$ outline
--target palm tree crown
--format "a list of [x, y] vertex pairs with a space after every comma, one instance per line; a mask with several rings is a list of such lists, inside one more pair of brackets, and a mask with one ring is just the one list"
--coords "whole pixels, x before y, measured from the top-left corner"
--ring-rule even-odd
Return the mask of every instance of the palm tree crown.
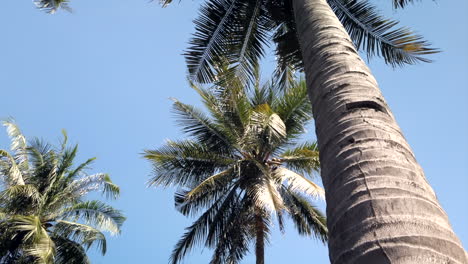
[[[292, 67], [303, 70], [303, 60], [297, 32], [292, 0], [207, 0], [201, 8], [199, 17], [195, 21], [195, 33], [185, 54], [189, 72], [193, 80], [204, 83], [214, 81], [216, 65], [222, 58], [227, 58], [229, 62], [244, 79], [251, 79], [260, 58], [264, 56], [265, 49], [271, 42], [275, 44], [279, 73], [288, 67]], [[368, 0], [326, 0], [348, 32], [356, 47], [366, 52], [369, 57], [377, 55], [383, 57], [386, 63], [394, 66], [415, 63], [419, 61], [429, 62], [424, 56], [438, 51], [429, 47], [429, 43], [406, 27], [397, 28], [398, 21], [385, 18], [378, 11]], [[395, 8], [403, 7], [413, 0], [393, 0]], [[173, 0], [163, 0], [165, 6]]]
[[77, 166], [72, 166], [78, 150], [77, 145], [71, 148], [67, 147], [67, 137], [65, 131], [63, 141], [60, 147], [56, 148], [37, 139], [28, 144], [24, 136], [14, 122], [10, 121], [3, 122], [11, 139], [11, 152], [0, 150], [0, 181], [2, 185], [0, 195], [0, 263], [47, 263], [79, 264], [90, 263], [85, 251], [93, 245], [97, 246], [104, 255], [106, 251], [106, 239], [102, 231], [107, 231], [114, 235], [120, 233], [120, 228], [125, 219], [121, 212], [98, 200], [87, 201], [83, 198], [90, 192], [98, 191], [110, 198], [117, 198], [119, 194], [119, 187], [111, 182], [110, 177], [106, 174], [100, 173], [89, 175], [84, 172], [94, 160], [94, 157]]
[[146, 150], [144, 155], [154, 166], [154, 176], [148, 184], [158, 186], [176, 186], [180, 188], [175, 195], [176, 208], [186, 216], [202, 213], [198, 219], [189, 227], [176, 246], [171, 257], [172, 263], [178, 263], [189, 250], [198, 243], [204, 241], [205, 245], [215, 250], [211, 263], [237, 263], [247, 253], [250, 243], [255, 242], [257, 259], [257, 263], [263, 263], [263, 244], [267, 239], [274, 214], [278, 220], [279, 228], [283, 229], [283, 214], [289, 215], [301, 235], [314, 235], [322, 241], [326, 241], [327, 233], [325, 218], [311, 203], [309, 199], [322, 196], [322, 189], [307, 177], [319, 168], [317, 151], [315, 143], [306, 143], [298, 144], [298, 140], [311, 116], [304, 82], [296, 83], [283, 92], [278, 92], [278, 82], [274, 81], [260, 88], [258, 82], [246, 89], [238, 78], [222, 77], [220, 82], [208, 89], [192, 86], [197, 91], [209, 112], [209, 116], [190, 105], [174, 100], [174, 110], [183, 129], [191, 138], [187, 140], [177, 141], [169, 141], [163, 146], [155, 150]]

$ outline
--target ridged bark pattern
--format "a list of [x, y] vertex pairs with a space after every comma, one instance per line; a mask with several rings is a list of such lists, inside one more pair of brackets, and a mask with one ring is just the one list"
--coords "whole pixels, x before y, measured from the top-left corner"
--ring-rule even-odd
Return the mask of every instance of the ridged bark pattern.
[[439, 204], [434, 192], [426, 180], [423, 172], [388, 107], [371, 72], [357, 53], [347, 33], [325, 0], [293, 0], [296, 23], [303, 56], [309, 95], [312, 102], [320, 153], [321, 171], [326, 194], [330, 260], [332, 264], [358, 263], [363, 264], [410, 263], [424, 264], [435, 263], [468, 263], [467, 255], [459, 240], [453, 232], [446, 214]]

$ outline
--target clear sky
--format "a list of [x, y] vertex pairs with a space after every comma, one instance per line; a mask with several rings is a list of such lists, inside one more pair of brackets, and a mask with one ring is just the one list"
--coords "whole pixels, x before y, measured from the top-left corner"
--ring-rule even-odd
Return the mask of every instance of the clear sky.
[[[103, 258], [90, 249], [92, 263], [166, 263], [174, 245], [190, 221], [173, 209], [173, 191], [145, 187], [151, 171], [150, 165], [139, 156], [143, 149], [159, 147], [167, 138], [175, 139], [182, 137], [170, 114], [171, 102], [168, 98], [175, 97], [186, 103], [198, 104], [198, 97], [187, 87], [185, 62], [181, 55], [193, 30], [193, 23], [200, 1], [182, 0], [163, 10], [156, 2], [120, 0], [74, 0], [71, 4], [75, 12], [71, 14], [62, 11], [55, 15], [48, 15], [35, 9], [31, 1], [3, 0], [0, 15], [0, 118], [13, 116], [27, 137], [37, 136], [56, 143], [63, 127], [67, 130], [71, 141], [80, 145], [78, 161], [97, 156], [93, 172], [107, 172], [122, 189], [122, 197], [112, 205], [124, 211], [128, 218], [121, 236], [110, 238], [107, 255]], [[371, 60], [371, 67], [385, 96], [447, 214], [455, 231], [467, 248], [468, 242], [468, 79], [468, 2], [464, 0], [444, 1], [421, 1], [405, 10], [393, 11], [390, 7], [390, 0], [373, 0], [390, 16], [397, 18], [423, 35], [444, 52], [431, 57], [435, 63], [392, 69], [377, 59]], [[266, 250], [266, 262], [270, 264], [291, 263], [329, 263], [326, 248], [317, 241], [300, 237], [289, 227], [285, 235], [274, 231], [270, 245]], [[185, 263], [208, 263], [210, 250], [199, 248], [186, 258]], [[0, 132], [0, 148], [6, 148], [9, 142], [3, 128]], [[266, 69], [271, 69], [274, 59], [271, 54], [265, 59]], [[242, 263], [254, 263], [251, 257]]]

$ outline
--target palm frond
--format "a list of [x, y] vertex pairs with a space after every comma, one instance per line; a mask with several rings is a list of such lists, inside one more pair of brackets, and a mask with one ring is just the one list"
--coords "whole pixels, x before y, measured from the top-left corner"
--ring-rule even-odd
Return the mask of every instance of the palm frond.
[[261, 105], [257, 106], [251, 116], [250, 122], [245, 131], [244, 136], [242, 140], [243, 147], [247, 150], [254, 148], [258, 148], [259, 145], [263, 146], [263, 149], [270, 150], [275, 149], [278, 145], [282, 143], [286, 137], [286, 128], [284, 123], [278, 115], [271, 110], [270, 106], [266, 104]]
[[165, 146], [155, 150], [144, 150], [144, 157], [153, 163], [155, 171], [155, 176], [150, 180], [149, 185], [154, 185], [169, 186], [174, 185], [189, 186], [198, 183], [203, 179], [213, 174], [218, 170], [223, 170], [236, 161], [232, 158], [220, 156], [205, 145], [193, 141], [187, 140], [178, 142], [168, 141]]
[[[207, 89], [192, 84], [192, 88], [201, 96], [203, 102], [208, 109], [213, 119], [212, 122], [214, 123], [220, 134], [225, 135], [224, 138], [236, 138], [244, 132], [243, 130], [248, 120], [251, 108], [242, 83], [237, 78], [229, 77], [220, 77], [220, 80], [213, 86]], [[224, 71], [219, 73], [220, 74], [225, 75]]]
[[120, 188], [112, 182], [109, 175], [104, 173], [96, 173], [98, 174], [89, 175], [85, 177], [72, 181], [64, 191], [65, 193], [69, 193], [72, 197], [76, 198], [81, 197], [92, 191], [101, 190], [104, 195], [108, 198], [112, 198], [115, 199], [119, 197], [120, 193]]
[[208, 89], [204, 87], [200, 86], [189, 80], [189, 84], [192, 89], [196, 91], [201, 98], [204, 105], [215, 119], [221, 119], [223, 115], [221, 108], [219, 104], [219, 99], [214, 92], [214, 89]]
[[58, 172], [60, 164], [59, 158], [60, 154], [56, 152], [53, 146], [40, 140], [36, 138], [32, 141], [31, 141], [27, 149], [28, 149], [29, 159], [31, 164], [30, 173], [28, 181], [36, 186], [38, 190], [42, 193], [46, 193], [54, 186], [54, 182], [59, 178]]
[[44, 142], [38, 138], [33, 138], [30, 142], [28, 147], [27, 148], [30, 160], [30, 162], [33, 168], [38, 168], [44, 166], [44, 165], [48, 159], [52, 150], [52, 146], [49, 144]]
[[2, 167], [2, 171], [4, 171], [2, 179], [4, 183], [8, 186], [19, 185], [24, 185], [25, 183], [23, 176], [23, 174], [15, 160], [13, 156], [11, 156], [8, 152], [4, 150], [0, 150], [0, 159], [6, 157], [7, 161], [1, 163]]
[[328, 238], [327, 239], [328, 230], [326, 224], [326, 220], [325, 216], [305, 198], [300, 195], [295, 193], [289, 189], [282, 189], [282, 193], [285, 198], [285, 205], [289, 212], [289, 214], [294, 223], [299, 234], [309, 236], [314, 236], [319, 239], [323, 242], [326, 242]]
[[59, 157], [60, 157], [57, 173], [59, 175], [61, 175], [68, 171], [73, 164], [73, 162], [76, 156], [78, 149], [78, 145], [75, 145], [73, 148], [69, 149], [66, 148], [60, 151]]
[[187, 193], [185, 197], [186, 201], [190, 201], [204, 193], [211, 191], [211, 190], [219, 188], [220, 185], [226, 184], [233, 179], [233, 175], [234, 169], [230, 168], [228, 169], [213, 175], [204, 180], [194, 188]]
[[416, 2], [415, 0], [392, 0], [394, 8], [403, 8], [407, 6], [408, 4]]
[[236, 189], [232, 189], [227, 196], [220, 198], [209, 208], [190, 226], [185, 229], [186, 231], [179, 241], [177, 243], [171, 255], [170, 259], [170, 263], [175, 264], [179, 263], [183, 258], [190, 250], [193, 247], [200, 243], [207, 235], [209, 231], [209, 226], [213, 221], [213, 219], [220, 209], [224, 203], [230, 203], [232, 198], [236, 193]]
[[272, 173], [273, 176], [281, 179], [281, 182], [285, 183], [285, 185], [287, 181], [287, 186], [293, 191], [298, 192], [302, 192], [306, 194], [310, 197], [319, 198], [324, 199], [325, 195], [324, 196], [324, 191], [322, 188], [305, 177], [304, 176], [282, 167], [277, 167]]
[[217, 210], [212, 220], [209, 224], [208, 229], [209, 231], [206, 237], [205, 246], [210, 247], [215, 246], [226, 230], [235, 218], [240, 216], [243, 211], [239, 210], [243, 203], [242, 200], [246, 200], [239, 197], [241, 193], [237, 190], [237, 186], [234, 186], [223, 198], [224, 200]]
[[68, 135], [65, 129], [62, 129], [61, 131], [63, 139], [60, 142], [60, 152], [63, 153], [66, 149], [68, 141]]
[[56, 254], [54, 259], [56, 264], [89, 264], [91, 263], [87, 256], [84, 248], [78, 243], [69, 239], [63, 237], [57, 236], [59, 237], [52, 237], [56, 245]]
[[215, 238], [215, 249], [210, 264], [225, 264], [223, 263], [238, 264], [249, 251], [249, 244], [252, 239], [251, 233], [250, 235], [247, 226], [252, 223], [249, 220], [250, 214], [249, 206], [245, 201], [234, 206], [230, 211], [230, 213], [223, 228]]
[[109, 199], [115, 199], [119, 197], [120, 193], [120, 188], [112, 182], [108, 174], [101, 173], [97, 173], [92, 175], [88, 175], [82, 178], [70, 181], [68, 177], [62, 177], [55, 185], [54, 192], [49, 194], [47, 202], [44, 205], [43, 210], [48, 211], [47, 219], [54, 219], [60, 215], [60, 209], [62, 208], [81, 201], [84, 196], [90, 192], [97, 191], [104, 195]]
[[39, 264], [40, 263], [51, 263], [52, 260], [55, 253], [55, 246], [52, 240], [49, 236], [47, 232], [42, 226], [40, 219], [36, 216], [27, 216], [15, 215], [11, 220], [12, 225], [11, 229], [20, 232], [24, 232], [25, 234], [22, 239], [24, 243], [24, 252], [26, 256], [31, 256], [40, 260]]
[[250, 99], [251, 106], [254, 108], [261, 105], [267, 105], [272, 106], [272, 105], [274, 101], [278, 96], [277, 92], [271, 87], [270, 83], [267, 83], [261, 87], [256, 86]]
[[201, 7], [199, 17], [194, 21], [195, 25], [195, 33], [189, 43], [190, 46], [187, 52], [184, 54], [186, 59], [190, 75], [195, 80], [206, 83], [215, 80], [215, 75], [217, 64], [221, 63], [221, 58], [225, 58], [224, 53], [229, 43], [230, 36], [236, 23], [238, 11], [242, 6], [243, 2], [238, 0], [209, 0]]
[[94, 157], [92, 158], [90, 158], [83, 163], [82, 163], [79, 165], [73, 170], [67, 173], [67, 178], [72, 179], [76, 177], [81, 173], [92, 163], [97, 159]]
[[199, 192], [198, 195], [194, 196], [189, 200], [186, 199], [186, 195], [191, 191], [189, 190], [180, 190], [176, 192], [174, 197], [176, 209], [184, 215], [187, 216], [193, 216], [203, 210], [212, 206], [217, 200], [226, 195], [226, 192], [233, 187], [235, 183], [228, 185], [216, 185], [217, 188], [213, 188], [209, 190], [205, 190], [203, 193]]
[[311, 175], [315, 172], [319, 171], [320, 167], [319, 160], [319, 154], [317, 144], [314, 142], [306, 142], [299, 145], [294, 148], [290, 149], [284, 151], [280, 156], [279, 162], [283, 163], [287, 168], [291, 169], [300, 173]]
[[289, 143], [292, 143], [294, 139], [296, 139], [305, 132], [305, 126], [311, 121], [312, 117], [311, 113], [312, 111], [307, 92], [307, 87], [304, 80], [300, 80], [299, 82], [294, 82], [275, 103], [272, 108], [284, 122]]
[[258, 66], [258, 62], [264, 55], [264, 48], [268, 46], [269, 32], [273, 29], [272, 25], [273, 25], [268, 16], [264, 5], [265, 1], [261, 0], [256, 0], [254, 1], [244, 1], [243, 4], [236, 13], [236, 22], [238, 26], [232, 27], [233, 31], [231, 35], [231, 39], [229, 43], [229, 47], [228, 54], [224, 55], [229, 58], [232, 66], [235, 70], [235, 75], [241, 79], [244, 84], [255, 80], [255, 71]]
[[289, 68], [296, 70], [302, 70], [303, 68], [302, 55], [298, 38], [292, 5], [292, 1], [287, 1], [273, 0], [267, 2], [267, 7], [274, 22], [275, 20], [276, 29], [272, 37], [272, 39], [276, 47], [275, 52], [277, 63], [276, 71], [275, 75], [278, 77], [279, 75]]
[[26, 212], [31, 213], [31, 210], [40, 208], [42, 204], [42, 196], [35, 186], [30, 184], [26, 184], [24, 185], [15, 185], [8, 188], [0, 192], [0, 207], [4, 208], [6, 212], [16, 214], [22, 212]]
[[222, 153], [231, 153], [233, 150], [233, 146], [230, 139], [226, 138], [226, 134], [223, 134], [215, 124], [201, 111], [190, 105], [184, 104], [174, 99], [174, 112], [177, 116], [178, 123], [182, 128], [184, 132], [196, 138], [200, 142], [202, 142], [212, 150]]
[[[278, 76], [289, 68], [296, 70], [303, 70], [303, 64], [302, 55], [299, 42], [295, 24], [294, 19], [287, 18], [285, 22], [281, 23], [278, 23], [279, 25], [273, 37], [273, 41], [276, 45], [275, 53], [276, 57], [277, 63], [275, 75]], [[292, 12], [288, 10], [288, 14], [289, 12], [292, 16]], [[289, 2], [288, 0], [283, 2]]]
[[[408, 28], [394, 28], [399, 23], [393, 20], [387, 19], [378, 14], [378, 10], [366, 0], [328, 0], [329, 4], [340, 20], [354, 42], [357, 49], [361, 49], [365, 51], [369, 57], [376, 55], [384, 58], [385, 62], [393, 66], [400, 66], [404, 64], [413, 64], [417, 62], [431, 62], [424, 55], [432, 54], [438, 52], [438, 49], [430, 48], [430, 44], [420, 36], [415, 34]], [[401, 3], [406, 1], [398, 1]]]
[[72, 240], [83, 246], [90, 247], [96, 242], [98, 248], [103, 256], [106, 252], [107, 246], [105, 237], [103, 233], [96, 229], [90, 226], [74, 222], [66, 221], [62, 220], [58, 220], [56, 224], [53, 226], [52, 235], [55, 237], [59, 237]]
[[81, 219], [87, 224], [97, 228], [100, 230], [108, 231], [112, 234], [119, 234], [121, 226], [126, 219], [119, 210], [117, 210], [99, 201], [94, 200], [92, 201], [88, 201], [76, 204], [64, 210], [60, 218], [67, 221], [76, 221]]
[[267, 212], [274, 213], [280, 211], [284, 208], [284, 203], [280, 193], [271, 179], [265, 179], [260, 183], [256, 184], [249, 189], [249, 195], [253, 200], [257, 208], [261, 208]]
[[273, 73], [272, 83], [275, 91], [276, 90], [284, 93], [285, 92], [296, 85], [297, 85], [296, 76], [297, 71], [293, 67], [289, 65], [285, 65], [285, 66], [281, 68], [279, 67], [276, 68]]
[[15, 153], [14, 156], [19, 168], [24, 171], [27, 171], [29, 166], [28, 161], [27, 150], [26, 152], [27, 144], [26, 139], [17, 125], [13, 119], [7, 119], [1, 123], [7, 128], [7, 133], [11, 140], [11, 144], [10, 148], [13, 153]]

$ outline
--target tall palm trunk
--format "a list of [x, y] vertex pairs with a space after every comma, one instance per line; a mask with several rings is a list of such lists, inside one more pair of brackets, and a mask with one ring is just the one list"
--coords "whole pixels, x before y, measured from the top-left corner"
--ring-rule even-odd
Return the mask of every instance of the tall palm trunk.
[[467, 256], [459, 240], [453, 232], [446, 214], [439, 204], [412, 152], [385, 101], [372, 74], [356, 51], [347, 33], [325, 0], [293, 0], [295, 17], [303, 56], [309, 95], [312, 102], [319, 148], [323, 182], [326, 192], [328, 231], [329, 229], [329, 251], [331, 263], [383, 264], [388, 263], [468, 263]]
[[255, 214], [256, 243], [255, 247], [256, 247], [255, 251], [256, 255], [256, 264], [264, 264], [264, 249], [265, 235], [264, 237], [265, 227], [260, 209], [257, 209], [257, 211]]

